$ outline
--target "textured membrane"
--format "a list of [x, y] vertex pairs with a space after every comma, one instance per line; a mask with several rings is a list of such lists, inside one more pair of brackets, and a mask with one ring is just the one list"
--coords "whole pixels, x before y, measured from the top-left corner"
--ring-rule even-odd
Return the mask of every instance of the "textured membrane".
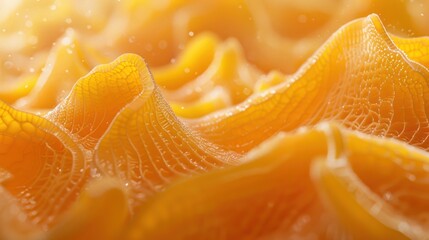
[[169, 0], [163, 1], [117, 0], [31, 1], [4, 1], [0, 13], [0, 240], [77, 239], [428, 239], [428, 149], [429, 53], [428, 30], [429, 3], [425, 0], [330, 0], [326, 1], [260, 0]]

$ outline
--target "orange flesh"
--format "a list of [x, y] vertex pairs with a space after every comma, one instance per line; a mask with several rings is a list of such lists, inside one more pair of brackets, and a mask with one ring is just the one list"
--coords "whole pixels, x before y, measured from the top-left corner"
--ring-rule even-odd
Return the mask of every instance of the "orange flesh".
[[425, 0], [406, 1], [342, 0], [316, 1], [173, 0], [161, 1], [136, 0], [108, 1], [24, 1], [4, 3], [0, 13], [0, 239], [426, 239], [429, 234], [429, 154], [429, 120], [429, 70], [429, 2]]

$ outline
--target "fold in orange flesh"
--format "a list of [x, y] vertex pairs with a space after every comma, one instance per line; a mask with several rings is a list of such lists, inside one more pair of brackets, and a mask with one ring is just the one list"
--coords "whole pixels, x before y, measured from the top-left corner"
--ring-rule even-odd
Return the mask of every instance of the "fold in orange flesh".
[[[144, 200], [155, 192], [164, 188], [166, 184], [182, 176], [208, 171], [212, 169], [234, 164], [240, 155], [226, 151], [207, 141], [188, 129], [175, 115], [167, 103], [163, 98], [158, 88], [154, 83], [151, 75], [141, 58], [135, 55], [128, 54], [121, 57], [111, 65], [101, 66], [86, 78], [80, 80], [81, 84], [90, 88], [99, 83], [88, 81], [100, 74], [104, 74], [116, 80], [120, 87], [126, 90], [140, 91], [137, 96], [120, 110], [96, 146], [95, 150], [96, 164], [102, 174], [120, 178], [131, 192], [134, 206]], [[98, 93], [94, 92], [88, 98], [94, 98], [93, 103], [105, 104], [105, 101], [100, 101]], [[102, 117], [106, 114], [102, 113], [93, 117]], [[73, 107], [80, 106], [76, 103]], [[114, 109], [108, 108], [116, 113]], [[123, 100], [127, 99], [122, 95]], [[104, 99], [109, 97], [109, 93]]]
[[128, 212], [127, 196], [123, 187], [117, 180], [106, 178], [101, 178], [89, 183], [85, 190], [70, 210], [61, 220], [62, 221], [46, 234], [46, 239], [52, 240], [59, 239], [89, 239], [103, 239], [108, 240], [113, 239], [117, 239], [126, 222], [129, 211]]
[[334, 120], [352, 129], [379, 136], [393, 137], [424, 149], [429, 149], [427, 118], [428, 106], [424, 104], [429, 97], [429, 88], [427, 84], [429, 77], [428, 69], [408, 58], [402, 51], [397, 48], [386, 33], [378, 17], [373, 14], [367, 18], [354, 21], [343, 27], [295, 74], [284, 82], [266, 91], [255, 95], [233, 108], [190, 122], [190, 126], [201, 133], [203, 137], [230, 150], [245, 152], [255, 147], [263, 141], [277, 132], [292, 130], [300, 126], [315, 124], [321, 121]]
[[[164, 192], [157, 195], [143, 208], [127, 231], [127, 238], [132, 239], [167, 239], [173, 235], [178, 239], [236, 239], [281, 238], [287, 236], [299, 239], [310, 239], [316, 236], [320, 239], [410, 239], [424, 239], [427, 235], [427, 218], [429, 210], [424, 202], [427, 198], [426, 194], [413, 194], [417, 188], [419, 192], [427, 190], [428, 184], [426, 180], [429, 174], [423, 167], [429, 164], [429, 154], [394, 140], [384, 140], [344, 130], [333, 125], [324, 124], [312, 129], [303, 129], [293, 134], [281, 134], [267, 141], [246, 156], [246, 162], [241, 165], [197, 176], [173, 185]], [[410, 180], [406, 171], [394, 175], [389, 173], [389, 168], [408, 169], [413, 165], [413, 172], [419, 172], [418, 176]], [[412, 214], [402, 209], [404, 203], [411, 198], [414, 203], [423, 202], [404, 209], [413, 210]], [[382, 180], [383, 172], [389, 177], [394, 177], [401, 181]], [[380, 184], [379, 193], [367, 191]], [[417, 211], [421, 217], [416, 219]], [[373, 182], [366, 181], [371, 178]]]
[[[91, 52], [91, 49], [86, 48], [77, 37], [75, 32], [69, 29], [58, 41], [58, 43], [50, 52], [45, 65], [34, 87], [25, 98], [21, 98], [16, 105], [20, 108], [28, 109], [32, 110], [45, 109], [49, 110], [57, 106], [60, 101], [65, 98], [75, 83], [77, 79], [83, 76], [92, 68], [96, 65], [106, 62], [108, 59], [96, 53]], [[61, 82], [57, 80], [61, 78]]]
[[[214, 55], [210, 64], [200, 75], [197, 71], [193, 72], [190, 68], [185, 68], [184, 72], [189, 75], [194, 76], [191, 81], [186, 82], [176, 89], [172, 90], [164, 90], [163, 95], [171, 104], [176, 114], [183, 117], [199, 117], [223, 108], [240, 103], [253, 93], [253, 86], [257, 80], [262, 75], [260, 71], [246, 61], [243, 56], [242, 50], [238, 42], [233, 39], [228, 39], [217, 46]], [[172, 81], [176, 78], [169, 76], [169, 82], [181, 82], [179, 81]], [[191, 60], [202, 59], [198, 56], [192, 56]], [[157, 75], [154, 75], [156, 83], [160, 83], [157, 79]], [[188, 51], [194, 50], [190, 46]], [[201, 36], [204, 40], [205, 35]]]
[[123, 107], [134, 99], [140, 92], [149, 86], [140, 80], [146, 77], [145, 67], [143, 62], [125, 55], [108, 64], [98, 66], [85, 76], [77, 81], [69, 95], [52, 110], [46, 114], [46, 118], [68, 130], [68, 132], [74, 136], [76, 140], [86, 148], [90, 150], [94, 148], [100, 138], [109, 126], [117, 114]]
[[8, 106], [4, 103], [0, 103], [0, 167], [12, 175], [0, 184], [17, 199], [20, 207], [27, 215], [28, 220], [41, 227], [47, 228], [57, 221], [57, 217], [66, 210], [76, 198], [88, 176], [88, 170], [84, 154], [76, 143], [57, 126], [43, 118], [27, 113], [18, 111]]
[[153, 70], [154, 77], [161, 88], [172, 89], [176, 89], [184, 85], [192, 80], [206, 70], [209, 66], [214, 57], [219, 40], [216, 36], [208, 33], [204, 33], [197, 36], [188, 43], [183, 52], [177, 59], [172, 59], [168, 65]]
[[116, 180], [107, 178], [101, 178], [89, 183], [74, 204], [60, 217], [56, 221], [57, 223], [50, 229], [42, 228], [29, 222], [25, 214], [22, 210], [15, 198], [2, 188], [0, 188], [0, 211], [1, 215], [0, 220], [0, 235], [1, 239], [29, 240], [46, 239], [116, 239], [119, 235], [127, 219], [129, 213], [126, 195], [122, 185]]

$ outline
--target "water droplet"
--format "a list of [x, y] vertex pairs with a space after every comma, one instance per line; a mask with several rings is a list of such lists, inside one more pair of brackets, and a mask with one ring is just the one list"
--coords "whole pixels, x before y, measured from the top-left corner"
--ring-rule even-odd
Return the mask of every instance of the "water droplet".
[[252, 93], [251, 89], [247, 88], [244, 88], [243, 90], [243, 94], [248, 95], [250, 95]]
[[408, 174], [407, 177], [408, 180], [414, 182], [416, 180], [416, 176], [413, 174]]
[[28, 38], [28, 42], [30, 45], [34, 45], [38, 43], [38, 37], [36, 36], [31, 36]]
[[128, 39], [129, 44], [130, 43], [134, 43], [135, 41], [135, 36], [130, 36]]
[[194, 35], [194, 32], [191, 31], [187, 34], [191, 37], [195, 36]]
[[161, 49], [166, 49], [168, 44], [167, 43], [165, 40], [163, 40], [158, 43], [158, 47]]
[[308, 19], [306, 15], [304, 14], [300, 14], [298, 17], [298, 22], [301, 23], [306, 23]]
[[405, 232], [409, 230], [409, 224], [407, 222], [401, 221], [398, 225], [398, 230], [402, 232]]
[[392, 198], [392, 194], [390, 192], [386, 192], [383, 196], [383, 197], [386, 201], [390, 201]]
[[33, 26], [33, 22], [30, 20], [26, 20], [25, 22], [25, 26], [29, 28], [31, 28]]

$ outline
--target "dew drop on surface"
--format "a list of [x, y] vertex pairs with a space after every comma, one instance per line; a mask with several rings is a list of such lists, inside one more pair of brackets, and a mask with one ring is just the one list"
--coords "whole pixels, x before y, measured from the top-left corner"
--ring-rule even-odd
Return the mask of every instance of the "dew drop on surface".
[[371, 213], [375, 215], [376, 215], [381, 211], [382, 205], [383, 204], [378, 203], [376, 204], [374, 204], [370, 209]]
[[311, 217], [307, 215], [302, 215], [304, 216], [299, 217], [295, 223], [294, 223], [292, 227], [293, 231], [298, 232], [302, 231], [302, 230], [305, 226], [307, 224], [311, 221]]
[[248, 88], [245, 88], [242, 90], [243, 94], [248, 95], [249, 95], [253, 92]]
[[398, 225], [398, 230], [401, 232], [406, 232], [408, 231], [410, 226], [409, 225], [407, 222], [403, 221], [401, 221]]
[[392, 194], [390, 192], [386, 192], [383, 196], [383, 197], [386, 201], [390, 201], [392, 198]]
[[406, 176], [408, 180], [414, 182], [416, 180], [416, 176], [413, 174], [407, 174], [407, 176]]
[[191, 31], [187, 34], [191, 37], [195, 36], [194, 35], [194, 32], [192, 31]]
[[94, 178], [97, 177], [101, 176], [100, 175], [97, 170], [96, 168], [91, 168], [90, 171], [90, 176]]
[[159, 42], [158, 45], [159, 49], [163, 49], [162, 50], [167, 48], [168, 43], [164, 40], [163, 40]]
[[54, 220], [54, 216], [50, 216], [47, 218], [47, 222], [52, 222]]
[[135, 36], [130, 36], [128, 39], [129, 44], [130, 43], [134, 43], [135, 41]]
[[306, 23], [308, 19], [306, 15], [304, 14], [300, 14], [298, 17], [298, 22], [301, 23]]
[[25, 26], [29, 28], [31, 28], [33, 26], [33, 22], [30, 20], [26, 20], [25, 22]]
[[34, 45], [38, 43], [38, 37], [36, 36], [31, 36], [28, 38], [28, 42], [30, 45]]

